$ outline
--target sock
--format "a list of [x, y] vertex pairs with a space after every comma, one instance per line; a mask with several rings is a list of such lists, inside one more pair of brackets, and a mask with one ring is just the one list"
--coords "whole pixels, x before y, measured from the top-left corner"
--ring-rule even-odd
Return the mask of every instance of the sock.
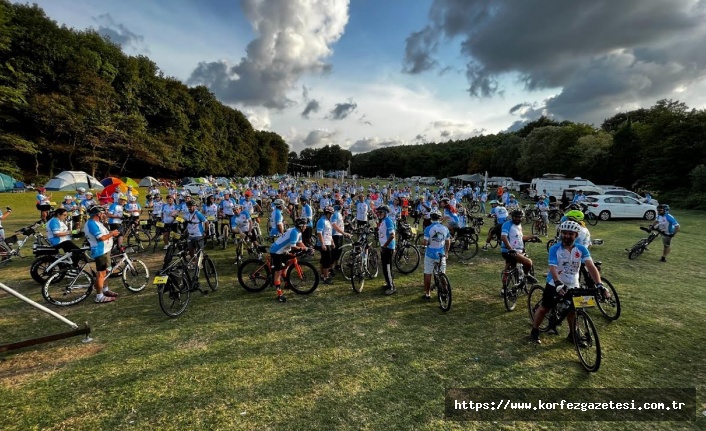
[[102, 293], [100, 293], [96, 295], [96, 299], [98, 300], [102, 300], [104, 296], [104, 294]]

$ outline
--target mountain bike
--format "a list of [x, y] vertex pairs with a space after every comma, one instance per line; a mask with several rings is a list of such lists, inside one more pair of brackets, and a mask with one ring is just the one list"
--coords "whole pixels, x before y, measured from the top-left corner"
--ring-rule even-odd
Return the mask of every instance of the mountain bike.
[[[35, 230], [39, 227], [38, 223], [33, 225], [23, 228], [15, 232], [15, 234], [4, 239], [0, 238], [0, 267], [1, 267], [9, 263], [15, 257], [24, 258], [21, 253], [22, 249], [29, 239], [33, 237], [35, 238], [33, 248], [35, 250], [40, 246], [51, 247], [44, 236]], [[18, 234], [23, 236], [22, 240], [18, 238]]]
[[130, 258], [129, 254], [134, 252], [134, 248], [128, 247], [122, 252], [118, 252], [110, 256], [111, 262], [111, 266], [108, 277], [115, 277], [120, 276], [123, 284], [125, 288], [133, 292], [138, 292], [143, 290], [147, 285], [149, 277], [149, 271], [145, 263], [140, 260]]
[[[342, 272], [345, 279], [351, 281], [352, 279], [352, 268], [358, 256], [361, 255], [365, 268], [364, 272], [368, 279], [372, 279], [378, 276], [379, 272], [379, 255], [377, 251], [373, 246], [372, 241], [368, 241], [368, 236], [371, 232], [370, 228], [365, 228], [360, 231], [358, 239], [350, 244], [343, 244], [345, 249], [339, 258], [339, 262], [342, 268]], [[358, 293], [362, 290], [362, 285]]]
[[[604, 317], [611, 321], [617, 320], [620, 316], [621, 312], [621, 307], [618, 294], [612, 283], [601, 274], [601, 280], [605, 291], [601, 289], [597, 289], [594, 282], [582, 264], [579, 276], [579, 283], [581, 287], [593, 291], [597, 307]], [[602, 269], [602, 261], [593, 261], [600, 273]]]
[[[284, 269], [285, 273], [284, 278], [285, 286], [291, 288], [296, 294], [309, 294], [315, 291], [319, 285], [320, 277], [318, 272], [314, 266], [310, 263], [305, 261], [300, 261], [298, 258], [309, 254], [309, 251], [300, 251], [293, 254], [288, 254], [288, 259]], [[241, 286], [246, 290], [250, 292], [260, 292], [270, 285], [274, 283], [274, 271], [272, 266], [270, 253], [267, 253], [263, 260], [262, 256], [256, 259], [250, 259], [243, 262], [238, 270], [238, 280]], [[260, 245], [263, 255], [266, 251], [267, 247]]]
[[548, 232], [548, 228], [542, 217], [537, 217], [539, 218], [535, 218], [532, 222], [532, 234], [534, 235], [543, 236], [547, 236]]
[[[519, 295], [528, 293], [529, 291], [527, 285], [523, 266], [516, 263], [513, 265], [506, 264], [506, 269], [504, 269], [501, 276], [502, 284], [502, 294], [506, 311], [515, 311], [517, 300]], [[541, 240], [538, 239], [534, 240], [528, 240], [527, 243], [532, 242], [541, 242]], [[534, 267], [532, 267], [530, 271], [530, 275], [534, 276]], [[525, 251], [522, 253], [525, 257], [529, 257], [525, 249]]]
[[471, 259], [477, 255], [479, 248], [475, 228], [471, 227], [464, 227], [460, 228], [457, 228], [455, 233], [451, 240], [451, 245], [449, 251], [453, 253], [460, 259], [463, 260]]
[[[63, 255], [46, 268], [46, 272], [50, 274], [42, 289], [42, 295], [46, 301], [53, 305], [62, 306], [68, 306], [76, 304], [84, 300], [89, 296], [93, 289], [95, 273], [91, 270], [90, 272], [86, 270], [88, 263], [84, 256], [87, 249], [76, 249]], [[78, 263], [74, 266], [73, 259], [75, 255], [80, 255]]]
[[215, 265], [200, 246], [192, 258], [188, 258], [188, 250], [181, 250], [177, 252], [178, 257], [162, 270], [158, 271], [153, 283], [157, 288], [159, 304], [161, 309], [167, 316], [172, 318], [181, 315], [186, 309], [191, 299], [191, 292], [198, 291], [204, 295], [209, 292], [201, 288], [199, 278], [202, 268], [207, 282], [212, 292], [219, 288], [219, 280]]
[[[588, 372], [596, 372], [600, 368], [601, 360], [601, 348], [598, 333], [592, 320], [584, 309], [596, 306], [594, 292], [589, 289], [574, 288], [576, 289], [569, 289], [563, 297], [547, 314], [539, 327], [540, 332], [551, 332], [558, 334], [557, 328], [570, 312], [575, 311], [574, 326], [570, 329], [573, 333], [573, 341], [581, 364]], [[544, 288], [536, 284], [530, 291], [528, 298], [528, 308], [530, 320], [533, 323], [535, 313], [541, 305]]]
[[393, 256], [394, 265], [401, 274], [409, 274], [415, 271], [419, 266], [421, 258], [420, 251], [415, 245], [411, 243], [411, 239], [416, 236], [416, 230], [406, 223], [400, 222], [398, 226], [398, 233], [400, 240]]
[[597, 207], [598, 205], [594, 203], [579, 202], [579, 206], [581, 207], [581, 210], [584, 214], [584, 219], [586, 223], [592, 226], [598, 225], [599, 217], [588, 210], [588, 207]]
[[659, 235], [664, 233], [657, 229], [652, 227], [642, 227], [641, 225], [640, 229], [648, 233], [647, 237], [640, 240], [629, 249], [625, 250], [629, 252], [628, 257], [631, 260], [637, 259], [644, 251], [648, 250], [648, 247]]
[[452, 289], [451, 284], [446, 274], [441, 270], [442, 266], [442, 259], [446, 256], [441, 253], [437, 253], [438, 260], [435, 261], [433, 266], [431, 290], [436, 290], [440, 309], [444, 312], [446, 312], [450, 310], [452, 303]]

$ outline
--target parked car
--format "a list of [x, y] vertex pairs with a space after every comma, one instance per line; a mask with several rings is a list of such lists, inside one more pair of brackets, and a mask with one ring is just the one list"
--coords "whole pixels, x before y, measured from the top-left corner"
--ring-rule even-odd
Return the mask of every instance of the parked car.
[[647, 204], [643, 203], [636, 199], [626, 196], [604, 195], [586, 196], [586, 201], [590, 202], [595, 205], [588, 207], [588, 211], [597, 216], [601, 220], [609, 220], [615, 218], [643, 218], [647, 220], [654, 220], [657, 214], [657, 210], [656, 205]]
[[[625, 189], [619, 189], [615, 188], [617, 189], [612, 189], [604, 191], [604, 195], [627, 196], [637, 200], [641, 202], [646, 203], [646, 199], [638, 194], [629, 190]], [[656, 206], [659, 202], [654, 199], [652, 199], [650, 203]]]
[[200, 189], [200, 186], [206, 187], [208, 185], [200, 183], [193, 182], [188, 184], [187, 184], [183, 187], [192, 195], [197, 195]]

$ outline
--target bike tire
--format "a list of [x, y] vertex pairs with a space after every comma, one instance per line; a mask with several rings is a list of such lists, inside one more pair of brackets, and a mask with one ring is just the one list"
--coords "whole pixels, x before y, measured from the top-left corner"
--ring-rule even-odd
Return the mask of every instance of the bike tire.
[[363, 267], [362, 258], [359, 254], [355, 259], [350, 268], [350, 278], [353, 291], [357, 293], [361, 293], [364, 288], [366, 277], [366, 272]]
[[214, 263], [212, 259], [208, 256], [204, 256], [202, 264], [203, 264], [203, 272], [205, 276], [207, 283], [212, 291], [216, 291], [219, 286], [219, 279], [217, 271]]
[[291, 265], [286, 272], [286, 277], [292, 290], [297, 294], [306, 295], [310, 294], [316, 290], [319, 284], [320, 278], [318, 271], [316, 269], [311, 263], [303, 261], [298, 261], [298, 265], [301, 273], [297, 269], [296, 265]]
[[587, 211], [585, 219], [587, 223], [591, 226], [595, 226], [598, 224], [599, 218], [592, 213]]
[[438, 301], [440, 309], [444, 312], [448, 312], [451, 308], [452, 304], [452, 289], [450, 281], [445, 273], [441, 273], [437, 275], [438, 284], [436, 284], [437, 296]]
[[557, 240], [554, 238], [553, 238], [547, 241], [547, 251], [549, 251], [549, 250], [553, 245], [557, 243]]
[[543, 223], [539, 223], [535, 220], [532, 224], [532, 234], [538, 236], [542, 235], [546, 235], [547, 231], [546, 227]]
[[479, 248], [477, 240], [474, 241], [473, 238], [463, 237], [461, 243], [462, 249], [460, 250], [461, 254], [461, 259], [466, 260], [471, 259], [477, 255]]
[[[53, 305], [60, 306], [68, 306], [76, 304], [86, 299], [92, 291], [94, 279], [90, 274], [84, 271], [79, 272], [76, 276], [69, 277], [69, 276], [64, 277], [65, 273], [63, 271], [60, 273], [56, 273], [51, 276], [44, 285], [42, 291], [42, 295], [46, 301]], [[60, 282], [54, 279], [61, 277]]]
[[517, 270], [513, 270], [508, 273], [504, 278], [503, 283], [503, 299], [505, 307], [507, 311], [514, 311], [516, 307], [518, 295], [518, 290], [514, 287], [518, 284], [517, 277]]
[[241, 286], [246, 290], [250, 292], [260, 292], [270, 285], [271, 281], [271, 277], [270, 276], [271, 270], [266, 262], [256, 259], [250, 259], [245, 261], [244, 261], [238, 269], [238, 280]]
[[[419, 250], [414, 246], [410, 244], [406, 244], [396, 250], [394, 257], [394, 264], [398, 271], [403, 274], [409, 274], [415, 271], [419, 266], [421, 258]], [[369, 257], [369, 261], [372, 259], [372, 253]]]
[[145, 263], [140, 260], [131, 260], [131, 263], [124, 268], [121, 275], [122, 282], [125, 288], [133, 292], [138, 292], [143, 290], [148, 283], [149, 277], [149, 271]]
[[600, 342], [597, 331], [593, 322], [589, 315], [583, 309], [576, 310], [573, 332], [574, 330], [574, 342], [579, 359], [583, 367], [590, 372], [595, 372], [599, 370], [601, 362], [601, 351]]
[[630, 260], [634, 260], [638, 258], [642, 253], [644, 248], [642, 244], [640, 243], [635, 245], [634, 245], [629, 252], [628, 257]]
[[373, 249], [371, 248], [368, 252], [367, 267], [365, 268], [369, 279], [373, 279], [377, 277], [379, 273], [380, 267], [380, 258], [377, 249]]
[[[534, 322], [534, 315], [537, 310], [541, 305], [543, 295], [544, 291], [544, 287], [538, 285], [534, 285], [530, 290], [528, 297], [528, 308], [530, 324]], [[544, 319], [539, 326], [539, 332], [546, 332], [549, 327], [549, 317], [551, 310], [547, 314]]]
[[[45, 256], [41, 256], [34, 260], [30, 268], [30, 272], [31, 278], [43, 286], [51, 276], [55, 274], [65, 274], [59, 266], [55, 266], [50, 273], [46, 273], [46, 269], [53, 263], [60, 258], [60, 256], [54, 255], [49, 255]], [[57, 279], [53, 282], [59, 282], [63, 277], [63, 275]]]
[[147, 244], [151, 243], [153, 237], [152, 236], [151, 232], [143, 229], [137, 229], [135, 232], [136, 236], [144, 243]]
[[127, 246], [130, 247], [134, 248], [135, 251], [139, 253], [144, 252], [146, 249], [145, 243], [141, 240], [137, 234], [136, 235], [134, 231], [127, 236]]
[[173, 318], [177, 317], [185, 311], [190, 301], [191, 295], [190, 280], [185, 272], [175, 271], [168, 275], [168, 280], [166, 284], [159, 287], [158, 292], [158, 296], [160, 308], [168, 317]]
[[610, 292], [611, 298], [603, 298], [603, 296], [599, 294], [596, 295], [596, 302], [598, 308], [605, 318], [611, 321], [617, 320], [620, 316], [621, 312], [621, 307], [618, 294], [611, 282], [602, 276], [601, 280], [605, 288]]

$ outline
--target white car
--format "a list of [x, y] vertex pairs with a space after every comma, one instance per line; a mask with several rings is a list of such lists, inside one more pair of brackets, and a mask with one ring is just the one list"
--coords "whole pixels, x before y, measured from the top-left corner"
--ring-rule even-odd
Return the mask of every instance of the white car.
[[[623, 189], [611, 189], [607, 190], [602, 193], [606, 195], [621, 196], [627, 196], [637, 200], [643, 203], [646, 203], [646, 199], [638, 194], [629, 190]], [[651, 204], [656, 206], [660, 203], [653, 198], [650, 203]]]
[[627, 196], [605, 195], [586, 196], [586, 201], [592, 204], [587, 210], [597, 216], [601, 220], [605, 221], [614, 218], [643, 218], [647, 220], [654, 220], [657, 215], [657, 209], [655, 205], [647, 204], [643, 203], [636, 199]]
[[200, 186], [206, 187], [208, 185], [201, 183], [197, 183], [193, 182], [186, 185], [184, 187], [191, 195], [195, 195], [199, 194]]

